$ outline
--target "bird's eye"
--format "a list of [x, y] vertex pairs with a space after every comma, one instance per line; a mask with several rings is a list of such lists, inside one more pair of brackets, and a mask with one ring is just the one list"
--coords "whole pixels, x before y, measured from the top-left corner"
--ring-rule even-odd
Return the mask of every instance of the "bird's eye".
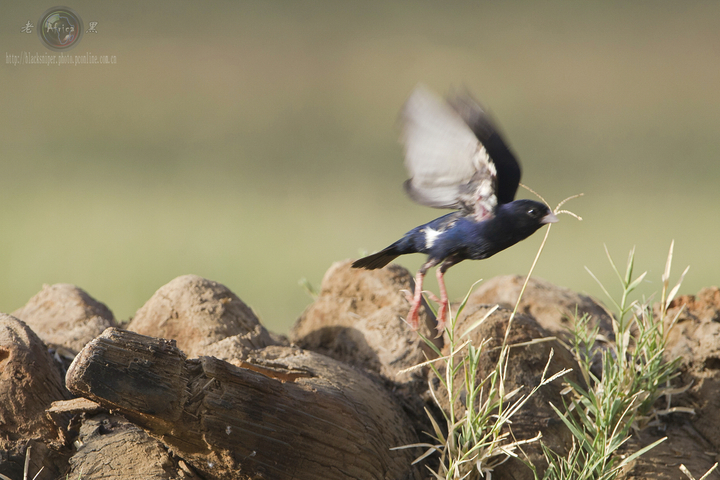
[[536, 214], [536, 210], [533, 208], [532, 208], [527, 211], [528, 215], [533, 216]]

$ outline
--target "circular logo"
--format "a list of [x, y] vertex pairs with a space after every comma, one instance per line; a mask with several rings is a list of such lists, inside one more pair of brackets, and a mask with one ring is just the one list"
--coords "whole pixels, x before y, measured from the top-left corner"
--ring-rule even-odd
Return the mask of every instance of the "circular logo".
[[37, 31], [41, 40], [49, 49], [57, 51], [69, 50], [77, 44], [82, 36], [83, 30], [82, 20], [74, 11], [66, 7], [55, 7], [48, 10], [39, 18]]

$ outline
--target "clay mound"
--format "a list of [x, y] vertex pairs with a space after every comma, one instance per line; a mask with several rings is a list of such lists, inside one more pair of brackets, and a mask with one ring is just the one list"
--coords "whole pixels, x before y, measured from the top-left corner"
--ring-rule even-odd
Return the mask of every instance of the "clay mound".
[[681, 381], [674, 381], [675, 385], [691, 386], [687, 393], [673, 397], [673, 405], [680, 405], [694, 408], [696, 415], [689, 417], [693, 425], [712, 445], [715, 452], [720, 451], [720, 375], [720, 289], [716, 287], [702, 289], [696, 296], [688, 295], [676, 298], [670, 306], [666, 320], [671, 321], [684, 305], [676, 325], [668, 333], [667, 358], [681, 358], [681, 366], [682, 372]]
[[[717, 459], [710, 444], [692, 425], [684, 421], [678, 416], [679, 421], [667, 420], [665, 428], [661, 431], [650, 429], [634, 433], [625, 446], [624, 453], [630, 454], [662, 438], [667, 437], [665, 441], [631, 463], [626, 474], [620, 477], [626, 480], [688, 480], [679, 468], [680, 464], [685, 465], [695, 478], [699, 478], [713, 466]], [[718, 475], [716, 471], [708, 479], [717, 479]]]
[[54, 426], [45, 416], [45, 411], [53, 401], [69, 398], [69, 394], [65, 388], [57, 366], [41, 339], [21, 320], [6, 314], [0, 314], [0, 419], [3, 434], [12, 438], [28, 436], [54, 437]]
[[34, 445], [35, 455], [30, 456], [33, 471], [37, 472], [41, 466], [45, 466], [44, 475], [38, 479], [52, 478], [60, 473], [58, 455], [48, 450], [47, 445], [58, 447], [60, 442], [58, 429], [45, 414], [45, 410], [49, 408], [53, 401], [67, 399], [71, 396], [66, 389], [58, 366], [50, 355], [47, 348], [39, 337], [21, 320], [6, 314], [0, 314], [0, 473], [18, 478], [22, 475], [26, 445]]
[[[413, 366], [424, 361], [423, 348], [429, 354], [428, 350], [415, 332], [411, 331], [404, 320], [409, 310], [409, 304], [401, 290], [414, 290], [414, 284], [411, 274], [403, 267], [393, 264], [385, 268], [376, 270], [355, 269], [350, 267], [352, 261], [346, 260], [332, 265], [323, 278], [320, 295], [314, 303], [308, 307], [293, 327], [291, 334], [292, 341], [303, 348], [322, 353], [342, 362], [377, 373], [390, 380], [403, 383], [411, 379], [411, 374], [398, 374], [401, 369]], [[433, 313], [424, 305], [420, 310], [422, 333], [431, 338], [435, 336], [435, 322]]]
[[[230, 290], [222, 284], [194, 275], [186, 275], [177, 278], [159, 289], [138, 311], [127, 328], [131, 331], [150, 336], [175, 340], [178, 347], [190, 357], [208, 354], [215, 355], [225, 355], [223, 359], [244, 358], [246, 351], [278, 343], [259, 322], [252, 310]], [[232, 353], [221, 347], [208, 350], [210, 345], [231, 337], [236, 345], [236, 350]]]
[[[578, 317], [587, 314], [593, 318], [595, 323], [599, 323], [601, 333], [609, 339], [613, 336], [612, 331], [611, 316], [603, 306], [592, 298], [555, 285], [543, 279], [531, 277], [520, 304], [518, 313], [522, 313], [533, 318], [545, 329], [549, 331], [552, 335], [565, 336], [577, 309]], [[508, 275], [493, 278], [482, 283], [470, 297], [467, 305], [479, 304], [498, 305], [513, 310], [521, 289], [526, 277], [518, 275]]]
[[[562, 404], [560, 392], [564, 388], [563, 381], [569, 378], [576, 382], [580, 380], [571, 372], [537, 391], [517, 414], [512, 417], [512, 434], [517, 440], [534, 438], [541, 431], [544, 444], [559, 452], [565, 451], [571, 445], [571, 434], [550, 406], [550, 402], [561, 408]], [[510, 351], [504, 388], [508, 392], [522, 386], [521, 395], [526, 395], [541, 382], [541, 376], [552, 350], [553, 354], [547, 373], [548, 377], [564, 369], [571, 369], [577, 373], [577, 366], [571, 354], [556, 339], [528, 345], [512, 347]], [[469, 333], [463, 340], [471, 340], [476, 347], [487, 341], [482, 354], [476, 382], [480, 383], [493, 371], [499, 359], [500, 349], [507, 329], [511, 311], [500, 307], [480, 325]], [[507, 341], [507, 345], [518, 345], [552, 336], [535, 319], [524, 315], [515, 315]], [[516, 459], [512, 459], [493, 471], [493, 479], [533, 479], [532, 471]], [[456, 332], [459, 336], [484, 317], [491, 307], [471, 305], [456, 325]], [[541, 448], [539, 442], [523, 446], [524, 451], [536, 466], [541, 475], [545, 467]], [[429, 371], [429, 380], [434, 382], [440, 394], [439, 399], [445, 412], [449, 411], [447, 391], [441, 388], [433, 373]], [[465, 370], [460, 368], [455, 378], [455, 387], [459, 390], [464, 380]], [[463, 395], [455, 404], [460, 417], [465, 409]], [[442, 354], [449, 355], [449, 351], [446, 346]]]
[[24, 321], [45, 343], [54, 348], [63, 347], [68, 350], [69, 356], [74, 356], [91, 340], [103, 332], [106, 328], [115, 326], [115, 320], [113, 314], [104, 304], [97, 301], [83, 290], [71, 284], [56, 284], [52, 285], [44, 285], [41, 291], [29, 300], [25, 306], [15, 311], [12, 315]]

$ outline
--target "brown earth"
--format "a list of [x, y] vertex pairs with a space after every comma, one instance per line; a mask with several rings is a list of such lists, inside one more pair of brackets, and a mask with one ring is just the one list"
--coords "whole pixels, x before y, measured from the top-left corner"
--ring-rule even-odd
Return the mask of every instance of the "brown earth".
[[[432, 384], [444, 410], [449, 402], [428, 368], [408, 369], [434, 354], [403, 321], [409, 306], [402, 291], [414, 288], [411, 274], [396, 264], [377, 271], [352, 270], [347, 261], [334, 264], [324, 277], [319, 298], [298, 318], [289, 340], [267, 331], [249, 307], [223, 285], [192, 275], [180, 277], [162, 287], [137, 313], [126, 331], [115, 329], [116, 321], [108, 308], [77, 287], [64, 284], [47, 286], [12, 316], [0, 314], [0, 474], [20, 480], [26, 453], [30, 450], [29, 478], [48, 479], [70, 478], [245, 479], [422, 479], [428, 475], [423, 463], [410, 465], [423, 449], [390, 450], [396, 446], [430, 440], [423, 432], [432, 431], [425, 408], [438, 420], [443, 415], [427, 389]], [[674, 385], [689, 388], [672, 396], [672, 405], [693, 408], [697, 414], [677, 413], [664, 416], [661, 428], [647, 428], [631, 437], [628, 453], [666, 435], [669, 439], [635, 462], [621, 477], [629, 479], [685, 479], [678, 466], [682, 463], [698, 478], [720, 458], [720, 289], [714, 287], [675, 300], [670, 307], [670, 319], [679, 311], [678, 322], [669, 333], [668, 358], [682, 357], [681, 374]], [[561, 341], [526, 342], [556, 336], [562, 340], [575, 312], [590, 314], [609, 342], [613, 339], [609, 313], [590, 297], [532, 278], [508, 336], [509, 344], [525, 344], [511, 349], [505, 389], [523, 388], [524, 393], [538, 383], [551, 352], [550, 374], [576, 365]], [[501, 306], [468, 336], [475, 346], [487, 340], [481, 359], [481, 378], [493, 368], [507, 323], [524, 278], [508, 276], [488, 280], [474, 292], [457, 325], [461, 333], [497, 303]], [[560, 405], [561, 379], [540, 389], [514, 420], [512, 431], [516, 438], [530, 438], [541, 432], [547, 445], [562, 452], [571, 446], [571, 437], [548, 404]], [[530, 479], [531, 471], [516, 460], [495, 467], [494, 479]], [[425, 324], [420, 332], [432, 338], [434, 317], [427, 305], [420, 312]], [[544, 469], [538, 445], [525, 447], [528, 458]], [[75, 359], [63, 381], [69, 357]], [[442, 351], [443, 338], [434, 340]]]

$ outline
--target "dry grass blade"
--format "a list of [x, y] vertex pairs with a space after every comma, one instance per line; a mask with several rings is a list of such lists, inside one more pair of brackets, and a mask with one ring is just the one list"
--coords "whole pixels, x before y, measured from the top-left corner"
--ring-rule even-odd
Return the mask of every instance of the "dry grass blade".
[[548, 224], [545, 234], [537, 253], [531, 265], [531, 267], [525, 279], [514, 308], [510, 316], [503, 341], [503, 346], [507, 345], [507, 341], [511, 327], [513, 321], [519, 308], [519, 306], [530, 278], [532, 274], [546, 243], [552, 224]]
[[695, 409], [688, 407], [681, 407], [672, 407], [668, 409], [663, 409], [655, 411], [657, 415], [666, 415], [672, 413], [686, 413], [691, 415], [695, 415]]
[[[568, 210], [562, 209], [561, 208], [564, 204], [570, 200], [584, 196], [584, 193], [580, 193], [568, 197], [563, 200], [553, 209], [553, 214], [557, 215], [561, 213], [568, 214], [574, 217], [580, 221], [582, 221], [582, 217]], [[529, 191], [535, 195], [544, 203], [549, 207], [549, 203], [538, 193], [531, 188], [521, 183], [519, 185]]]
[[549, 203], [538, 193], [531, 188], [521, 183], [519, 185], [523, 188], [529, 191], [535, 195], [544, 203], [549, 207]]
[[717, 461], [701, 478], [700, 480], [705, 480], [713, 471], [717, 469], [718, 465]]
[[695, 478], [687, 468], [684, 464], [681, 464], [679, 468], [690, 480], [696, 480]]
[[690, 266], [687, 266], [681, 275], [679, 280], [678, 282], [668, 295], [668, 297], [666, 300], [666, 309], [667, 309], [672, 301], [675, 297], [683, 281], [685, 276], [689, 270]]
[[[679, 468], [690, 480], [695, 480], [694, 476], [691, 473], [684, 464], [681, 464]], [[717, 462], [698, 480], [703, 480], [707, 479], [710, 474], [718, 467], [718, 463]]]
[[465, 330], [465, 332], [461, 334], [461, 337], [467, 336], [473, 330], [478, 327], [488, 318], [499, 308], [499, 305], [496, 305], [490, 309], [483, 317], [472, 324], [469, 328]]
[[447, 356], [437, 357], [438, 358], [428, 360], [407, 368], [398, 371], [399, 374], [407, 373], [437, 362], [443, 360], [448, 360], [450, 357], [455, 355], [469, 344], [471, 340], [468, 340], [457, 348], [454, 352]]
[[575, 216], [580, 219], [581, 218], [577, 217], [574, 213], [559, 210], [562, 206], [563, 205], [570, 200], [584, 196], [584, 193], [580, 193], [575, 195], [570, 196], [563, 200], [557, 205], [555, 210], [557, 214], [561, 212], [565, 213], [569, 213]]

